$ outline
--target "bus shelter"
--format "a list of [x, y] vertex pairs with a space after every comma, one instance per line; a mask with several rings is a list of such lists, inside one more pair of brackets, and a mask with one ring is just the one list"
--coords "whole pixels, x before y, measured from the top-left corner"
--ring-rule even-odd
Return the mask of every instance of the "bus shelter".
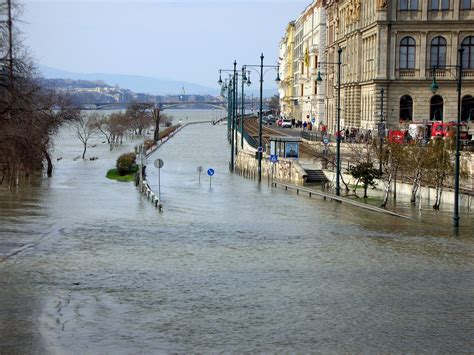
[[297, 137], [283, 136], [271, 136], [270, 139], [270, 155], [279, 157], [283, 158], [298, 159], [299, 157], [299, 147], [301, 142], [301, 138]]

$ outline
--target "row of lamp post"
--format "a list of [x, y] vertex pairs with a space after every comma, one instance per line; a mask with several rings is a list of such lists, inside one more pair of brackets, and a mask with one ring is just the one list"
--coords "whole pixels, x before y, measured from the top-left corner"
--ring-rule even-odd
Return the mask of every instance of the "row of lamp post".
[[[457, 110], [458, 115], [457, 122], [455, 164], [454, 209], [453, 223], [454, 227], [459, 227], [459, 190], [460, 168], [460, 137], [461, 115], [461, 98], [463, 67], [462, 65], [463, 48], [458, 49], [458, 64], [450, 66], [446, 65], [441, 67], [433, 66], [433, 81], [430, 88], [434, 94], [440, 88], [436, 81], [436, 73], [437, 69], [454, 68], [458, 72], [454, 75], [457, 80], [458, 106]], [[240, 125], [241, 141], [241, 148], [243, 148], [244, 123], [243, 123], [245, 114], [244, 107], [244, 84], [251, 85], [250, 76], [250, 72], [247, 68], [254, 70], [260, 75], [259, 129], [258, 164], [258, 181], [261, 182], [263, 143], [263, 129], [262, 125], [263, 113], [263, 86], [265, 71], [266, 68], [277, 70], [277, 76], [276, 81], [278, 85], [281, 81], [279, 75], [279, 66], [271, 65], [264, 65], [264, 56], [262, 52], [260, 59], [260, 65], [246, 65], [242, 66], [242, 84]], [[236, 68], [237, 63], [234, 60], [234, 70], [229, 70], [221, 69], [218, 84], [222, 86], [224, 90], [228, 88], [228, 129], [231, 129], [231, 156], [230, 169], [233, 173], [234, 167], [234, 134], [237, 135], [237, 111], [238, 99], [237, 90], [238, 74]], [[341, 159], [340, 154], [341, 132], [340, 122], [341, 118], [341, 81], [342, 49], [338, 48], [338, 62], [318, 62], [317, 82], [323, 82], [319, 69], [320, 65], [337, 65], [337, 112], [336, 145], [336, 195], [340, 197], [340, 179]], [[384, 120], [384, 88], [381, 88], [381, 104], [380, 127], [383, 128]], [[229, 84], [222, 82], [221, 73], [231, 71], [234, 75], [229, 78]], [[380, 146], [381, 152], [384, 137], [380, 134]], [[380, 171], [382, 168], [382, 163], [380, 159]], [[237, 145], [235, 149], [237, 154]]]
[[[275, 80], [278, 85], [281, 81], [279, 75], [279, 65], [264, 65], [264, 56], [262, 52], [259, 65], [250, 65], [246, 64], [242, 66], [241, 79], [241, 103], [240, 122], [241, 148], [243, 148], [244, 134], [244, 118], [245, 114], [244, 101], [244, 84], [251, 85], [250, 74], [250, 69], [256, 71], [260, 77], [260, 91], [259, 114], [259, 145], [257, 149], [258, 161], [258, 181], [261, 182], [263, 143], [263, 87], [264, 77], [266, 70], [276, 69], [277, 75]], [[234, 61], [234, 70], [220, 69], [218, 83], [225, 90], [226, 84], [222, 80], [222, 72], [228, 72], [232, 71], [233, 75], [228, 80], [233, 84], [228, 86], [233, 88], [228, 93], [228, 123], [228, 130], [230, 127], [231, 143], [231, 150], [230, 171], [234, 172], [234, 157], [237, 153], [237, 133], [238, 129], [237, 122], [238, 117], [237, 113], [238, 101], [237, 85], [238, 81], [237, 62]], [[235, 153], [234, 150], [234, 141], [235, 143]]]

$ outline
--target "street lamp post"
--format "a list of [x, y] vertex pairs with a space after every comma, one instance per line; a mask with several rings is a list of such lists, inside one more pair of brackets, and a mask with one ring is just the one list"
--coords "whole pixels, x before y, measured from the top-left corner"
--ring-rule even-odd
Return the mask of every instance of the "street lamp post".
[[245, 103], [244, 86], [246, 82], [249, 87], [251, 83], [249, 78], [246, 77], [246, 70], [245, 66], [242, 66], [242, 70], [241, 89], [241, 120], [240, 124], [241, 142], [241, 149], [243, 149], [244, 145], [244, 125], [245, 109], [244, 105]]
[[264, 57], [263, 52], [260, 57], [260, 65], [246, 65], [243, 67], [248, 68], [255, 70], [259, 74], [260, 78], [260, 90], [259, 113], [259, 144], [257, 152], [258, 160], [258, 182], [261, 182], [262, 163], [263, 147], [263, 122], [262, 124], [263, 116], [263, 87], [264, 77], [265, 71], [264, 73], [264, 68], [277, 69], [277, 77], [275, 80], [278, 84], [280, 83], [279, 70], [279, 65], [275, 66], [276, 65], [264, 65]]
[[[341, 77], [342, 55], [342, 50], [340, 47], [337, 52], [338, 52], [338, 62], [318, 62], [318, 68], [320, 64], [329, 65], [327, 64], [333, 65], [337, 65], [338, 67], [337, 95], [337, 121], [336, 144], [336, 195], [340, 197], [340, 167], [341, 163], [340, 154], [340, 145], [341, 139], [340, 130], [340, 121], [341, 107], [340, 103], [341, 83]], [[320, 83], [322, 80], [320, 71], [318, 69], [318, 75], [316, 80]]]
[[[457, 80], [457, 110], [456, 139], [455, 168], [454, 195], [454, 203], [453, 226], [458, 229], [460, 220], [459, 211], [459, 191], [460, 169], [460, 141], [461, 113], [462, 109], [461, 105], [462, 78], [463, 74], [463, 69], [462, 60], [464, 49], [459, 47], [458, 52], [458, 65], [446, 65], [441, 68], [454, 68], [457, 72], [455, 76]], [[433, 80], [430, 89], [434, 95], [439, 88], [439, 86], [436, 81], [436, 71], [439, 66], [435, 66], [432, 68], [433, 72]]]
[[381, 93], [381, 112], [380, 117], [379, 134], [380, 150], [379, 167], [379, 171], [382, 172], [382, 167], [383, 145], [385, 133], [384, 116], [384, 109], [383, 111], [384, 103], [384, 88], [382, 87], [380, 91]]
[[[218, 84], [222, 86], [224, 83], [223, 90], [227, 85], [228, 93], [228, 131], [230, 127], [230, 131], [231, 157], [229, 165], [229, 169], [232, 173], [234, 170], [234, 153], [237, 154], [237, 137], [236, 139], [237, 131], [236, 133], [237, 127], [237, 79], [237, 63], [238, 62], [234, 61], [233, 69], [219, 69], [219, 77]], [[229, 84], [223, 82], [221, 75], [222, 72], [228, 72], [233, 74], [229, 78]], [[234, 152], [234, 145], [235, 147], [235, 153]]]
[[235, 156], [237, 156], [238, 152], [238, 117], [237, 112], [238, 114], [238, 80], [237, 63], [238, 62], [234, 61], [233, 76], [234, 74], [234, 85], [233, 90], [234, 94], [233, 107], [234, 111], [233, 113], [234, 127], [234, 131], [233, 129], [234, 136]]

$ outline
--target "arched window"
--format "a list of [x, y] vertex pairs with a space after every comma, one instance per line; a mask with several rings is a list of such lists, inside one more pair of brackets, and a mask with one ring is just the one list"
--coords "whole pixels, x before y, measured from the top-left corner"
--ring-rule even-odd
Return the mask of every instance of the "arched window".
[[464, 39], [461, 44], [461, 48], [464, 49], [462, 61], [463, 68], [466, 69], [474, 69], [474, 36], [469, 36]]
[[443, 105], [444, 107], [443, 99], [440, 95], [436, 95], [431, 98], [430, 105], [430, 119], [434, 121], [442, 121], [443, 119]]
[[431, 43], [430, 62], [430, 66], [433, 67], [437, 66], [438, 67], [445, 67], [446, 65], [446, 41], [443, 37], [439, 36], [432, 39]]
[[400, 43], [400, 69], [415, 69], [415, 60], [416, 44], [415, 40], [411, 37], [404, 37]]
[[462, 98], [462, 110], [461, 119], [464, 121], [474, 121], [474, 97], [470, 95], [467, 95]]
[[405, 121], [409, 121], [413, 119], [413, 101], [410, 95], [405, 95], [401, 97], [400, 102], [400, 120]]

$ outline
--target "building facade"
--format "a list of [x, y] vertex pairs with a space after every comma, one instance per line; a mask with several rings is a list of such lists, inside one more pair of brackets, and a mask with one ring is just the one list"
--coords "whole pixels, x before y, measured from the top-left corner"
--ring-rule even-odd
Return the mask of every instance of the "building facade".
[[[300, 15], [297, 19], [288, 26], [285, 35], [280, 43], [280, 57], [281, 63], [285, 68], [285, 79], [282, 84], [280, 94], [282, 111], [287, 113], [296, 120], [307, 121], [325, 116], [325, 87], [321, 88], [316, 81], [318, 64], [320, 53], [324, 54], [326, 39], [326, 23], [325, 10], [322, 0], [314, 0]], [[291, 91], [288, 86], [292, 86]], [[291, 110], [287, 109], [291, 105]]]
[[[457, 92], [456, 79], [460, 76], [458, 64], [462, 63], [462, 119], [474, 118], [474, 0], [327, 0], [319, 2], [319, 13], [324, 13], [325, 25], [313, 23], [314, 29], [320, 28], [316, 42], [319, 61], [330, 63], [317, 67], [323, 80], [316, 84], [314, 91], [322, 95], [315, 98], [324, 102], [324, 108], [316, 108], [318, 117], [332, 132], [336, 131], [337, 103], [337, 64], [337, 49], [342, 48], [341, 85], [341, 127], [373, 130], [381, 120], [385, 120], [388, 128], [398, 128], [412, 122], [425, 122], [431, 120], [453, 121], [457, 119]], [[295, 80], [295, 92], [299, 92], [298, 101], [303, 101], [311, 90], [306, 80], [302, 90], [301, 81]], [[309, 41], [305, 39], [303, 32], [301, 52], [305, 53]], [[430, 90], [434, 75], [439, 86], [435, 93]], [[458, 48], [464, 49], [462, 59], [458, 54]], [[298, 32], [295, 33], [295, 48], [298, 43]], [[302, 114], [306, 115], [307, 107], [303, 105]]]
[[293, 61], [295, 26], [295, 22], [290, 22], [287, 26], [285, 34], [280, 43], [279, 56], [280, 74], [281, 82], [279, 87], [280, 107], [281, 113], [286, 117], [295, 117], [294, 108], [294, 84]]

